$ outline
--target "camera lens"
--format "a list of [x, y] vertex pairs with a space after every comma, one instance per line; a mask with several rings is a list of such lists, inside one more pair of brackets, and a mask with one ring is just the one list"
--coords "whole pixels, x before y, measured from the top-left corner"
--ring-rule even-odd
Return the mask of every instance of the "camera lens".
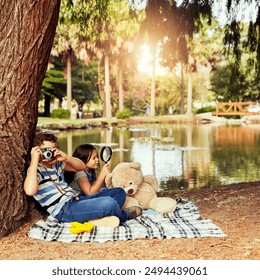
[[46, 151], [45, 154], [45, 158], [49, 158], [48, 159], [52, 158], [52, 152], [48, 151]]

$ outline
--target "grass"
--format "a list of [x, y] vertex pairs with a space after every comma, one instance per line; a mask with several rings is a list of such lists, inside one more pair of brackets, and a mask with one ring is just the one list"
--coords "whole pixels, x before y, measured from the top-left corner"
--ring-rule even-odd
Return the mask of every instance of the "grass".
[[178, 123], [192, 121], [192, 117], [189, 117], [185, 115], [167, 115], [163, 116], [157, 116], [153, 118], [151, 117], [137, 116], [139, 117], [131, 117], [128, 121], [115, 118], [114, 117], [109, 119], [105, 118], [97, 118], [77, 119], [73, 120], [67, 119], [62, 119], [47, 117], [38, 117], [38, 125], [42, 126], [51, 125], [55, 125], [59, 126], [66, 125], [72, 125], [78, 126], [76, 125], [95, 124], [99, 124], [103, 123], [112, 124], [124, 123], [122, 124], [131, 123], [166, 123], [173, 122]]
[[114, 124], [112, 123], [117, 123], [117, 120], [113, 118], [111, 119], [102, 118], [84, 119], [77, 119], [73, 120], [67, 119], [62, 119], [47, 117], [38, 117], [38, 122], [37, 126], [42, 128], [45, 129], [59, 129], [64, 128], [62, 129], [79, 128], [83, 128], [89, 125], [101, 126], [103, 122], [104, 123], [110, 125]]
[[74, 125], [81, 124], [97, 122], [106, 122], [110, 123], [115, 122], [116, 119], [115, 118], [111, 119], [102, 118], [84, 119], [77, 119], [73, 120], [67, 119], [62, 119], [47, 117], [38, 117], [38, 124], [76, 124]]

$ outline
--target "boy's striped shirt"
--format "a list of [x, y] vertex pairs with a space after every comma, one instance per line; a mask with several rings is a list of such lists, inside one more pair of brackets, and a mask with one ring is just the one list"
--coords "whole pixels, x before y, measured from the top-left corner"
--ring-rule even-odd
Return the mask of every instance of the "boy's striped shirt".
[[[79, 194], [76, 192], [65, 182], [64, 178], [63, 169], [64, 171], [65, 162], [58, 162], [50, 168], [47, 168], [47, 171], [39, 162], [38, 167], [38, 171], [37, 175], [39, 186], [38, 190], [34, 197], [39, 203], [42, 207], [46, 208], [49, 213], [54, 217], [59, 213], [64, 204], [72, 198], [73, 198], [73, 193]], [[53, 180], [59, 188], [59, 190], [52, 181]]]

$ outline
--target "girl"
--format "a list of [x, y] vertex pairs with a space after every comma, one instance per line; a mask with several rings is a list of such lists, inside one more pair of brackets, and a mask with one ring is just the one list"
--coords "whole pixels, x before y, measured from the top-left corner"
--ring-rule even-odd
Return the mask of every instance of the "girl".
[[95, 170], [99, 168], [99, 160], [98, 153], [94, 145], [88, 144], [82, 144], [77, 147], [74, 152], [72, 156], [82, 160], [85, 164], [85, 169], [82, 171], [74, 173], [75, 172], [65, 172], [65, 179], [68, 184], [74, 189], [81, 192], [86, 195], [90, 195], [96, 193], [100, 191], [104, 184], [105, 178], [107, 174], [111, 172], [110, 164], [108, 163], [104, 165], [99, 174], [98, 178], [96, 178]]
[[[114, 188], [108, 189], [104, 187], [105, 178], [109, 172], [111, 172], [110, 164], [108, 163], [103, 166], [98, 177], [96, 177], [95, 170], [99, 168], [99, 159], [97, 150], [92, 144], [82, 144], [77, 147], [73, 153], [73, 157], [77, 158], [85, 163], [85, 168], [83, 171], [75, 172], [65, 172], [65, 180], [73, 189], [80, 192], [80, 200], [83, 200], [87, 210], [84, 214], [84, 221], [96, 219], [107, 216], [114, 216], [118, 217], [119, 221], [123, 222], [129, 219], [133, 219], [142, 214], [142, 208], [136, 206], [121, 210], [126, 198], [126, 192], [121, 188]], [[64, 213], [62, 218], [68, 219], [66, 214]]]

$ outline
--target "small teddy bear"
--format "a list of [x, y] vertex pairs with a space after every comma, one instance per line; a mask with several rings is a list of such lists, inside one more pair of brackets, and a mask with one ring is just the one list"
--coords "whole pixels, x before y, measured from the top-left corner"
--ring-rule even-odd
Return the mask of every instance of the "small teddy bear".
[[158, 212], [162, 213], [166, 213], [173, 212], [176, 208], [177, 203], [175, 199], [164, 197], [158, 197], [156, 192], [159, 186], [157, 178], [152, 174], [143, 176], [141, 168], [141, 164], [137, 162], [122, 162], [115, 167], [112, 172], [107, 175], [105, 181], [107, 188], [116, 187], [120, 187], [124, 189], [127, 195], [126, 201], [123, 208], [134, 206], [140, 206], [144, 209], [152, 209]]

